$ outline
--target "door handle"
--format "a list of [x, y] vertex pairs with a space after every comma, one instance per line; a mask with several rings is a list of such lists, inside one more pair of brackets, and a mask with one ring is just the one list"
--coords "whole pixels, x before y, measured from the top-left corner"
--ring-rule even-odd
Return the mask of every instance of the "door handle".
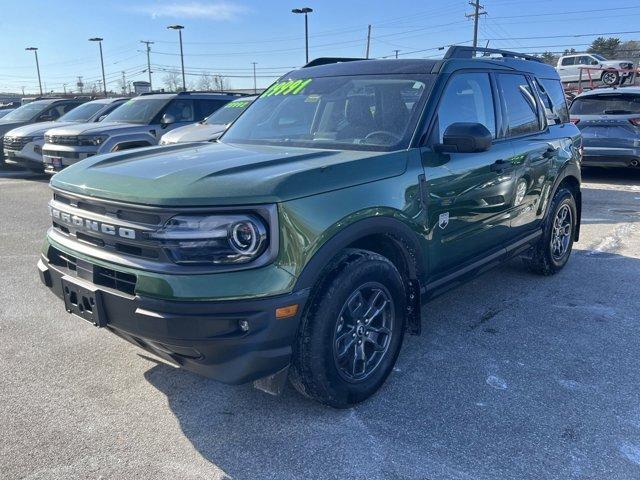
[[508, 168], [510, 164], [506, 161], [502, 159], [498, 159], [500, 160], [496, 160], [490, 167], [490, 170], [494, 172], [501, 172]]

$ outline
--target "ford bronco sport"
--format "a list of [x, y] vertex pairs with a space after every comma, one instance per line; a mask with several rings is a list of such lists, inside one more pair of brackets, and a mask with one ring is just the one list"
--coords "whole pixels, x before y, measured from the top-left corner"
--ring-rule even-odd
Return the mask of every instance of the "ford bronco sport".
[[[66, 310], [182, 367], [229, 384], [253, 381], [258, 388], [277, 394], [288, 377], [304, 395], [337, 408], [355, 404], [374, 394], [393, 369], [405, 332], [419, 334], [424, 301], [508, 258], [520, 255], [532, 271], [548, 276], [564, 268], [580, 229], [580, 131], [570, 122], [557, 71], [531, 57], [504, 51], [453, 46], [442, 60], [361, 60], [320, 59], [289, 73], [270, 87], [238, 118], [217, 143], [173, 145], [97, 156], [74, 165], [51, 178], [53, 197], [49, 205], [52, 220], [38, 265], [41, 279], [64, 303]], [[474, 57], [477, 50], [496, 57]]]

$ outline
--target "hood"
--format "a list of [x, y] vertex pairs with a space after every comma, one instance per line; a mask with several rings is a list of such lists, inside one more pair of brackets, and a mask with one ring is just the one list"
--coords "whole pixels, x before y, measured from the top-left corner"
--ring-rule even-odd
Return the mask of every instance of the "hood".
[[606, 61], [601, 61], [600, 64], [607, 66], [618, 67], [620, 63], [628, 63], [632, 65], [635, 63], [629, 60], [604, 60]]
[[2, 122], [2, 119], [0, 119], [0, 135], [4, 135], [5, 134], [9, 131], [27, 124], [30, 122]]
[[62, 127], [68, 125], [72, 125], [74, 122], [43, 122], [39, 123], [35, 123], [22, 126], [14, 129], [7, 133], [8, 136], [18, 136], [22, 137], [29, 136], [43, 136], [45, 132], [54, 128]]
[[151, 147], [96, 156], [70, 166], [54, 176], [51, 181], [53, 187], [80, 194], [129, 203], [162, 206], [206, 206], [259, 204], [280, 202], [400, 175], [405, 171], [408, 153], [404, 152], [341, 151], [286, 147], [235, 145], [220, 143], [184, 144], [160, 147]]
[[106, 134], [110, 135], [115, 133], [124, 132], [148, 132], [155, 129], [148, 125], [133, 124], [113, 122], [106, 123], [102, 122], [89, 122], [91, 123], [71, 124], [65, 127], [54, 129], [56, 130], [51, 132], [62, 136], [70, 136], [90, 134]]
[[166, 143], [178, 143], [202, 141], [207, 141], [212, 140], [220, 136], [221, 133], [225, 131], [227, 125], [217, 124], [209, 124], [198, 123], [190, 125], [177, 128], [163, 135], [162, 140]]

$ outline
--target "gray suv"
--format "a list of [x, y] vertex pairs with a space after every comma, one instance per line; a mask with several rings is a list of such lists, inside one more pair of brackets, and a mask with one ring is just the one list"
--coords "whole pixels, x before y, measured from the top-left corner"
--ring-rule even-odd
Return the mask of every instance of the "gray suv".
[[626, 87], [624, 88], [615, 88], [597, 89], [580, 94], [573, 101], [570, 108], [571, 121], [581, 130], [583, 142], [583, 154], [582, 165], [587, 166], [614, 167], [640, 167], [640, 87]]
[[0, 119], [0, 166], [4, 161], [4, 147], [3, 136], [9, 131], [27, 124], [39, 122], [48, 122], [56, 120], [77, 106], [87, 101], [83, 99], [72, 99], [50, 98], [32, 101], [19, 107]]
[[181, 92], [182, 93], [143, 94], [126, 102], [106, 117], [102, 122], [71, 125], [50, 130], [46, 134], [43, 149], [43, 160], [48, 170], [57, 171], [90, 156], [128, 149], [156, 145], [163, 134], [172, 129], [199, 121], [206, 117], [227, 103], [238, 98], [239, 94], [217, 93]]

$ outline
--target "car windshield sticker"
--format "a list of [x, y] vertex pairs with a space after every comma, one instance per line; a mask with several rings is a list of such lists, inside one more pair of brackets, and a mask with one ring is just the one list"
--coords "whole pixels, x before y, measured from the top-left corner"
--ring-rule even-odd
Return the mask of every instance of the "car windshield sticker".
[[290, 80], [279, 82], [274, 84], [265, 91], [262, 95], [263, 97], [277, 95], [295, 95], [301, 93], [312, 81], [312, 79], [301, 79], [297, 80]]
[[247, 101], [232, 101], [224, 106], [224, 108], [244, 108], [250, 103]]

